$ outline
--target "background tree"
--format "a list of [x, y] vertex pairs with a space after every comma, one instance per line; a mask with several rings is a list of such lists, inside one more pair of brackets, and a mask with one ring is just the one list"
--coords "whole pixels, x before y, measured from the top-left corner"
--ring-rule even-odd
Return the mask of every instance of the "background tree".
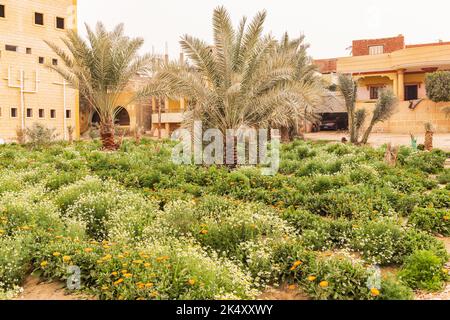
[[[77, 89], [94, 110], [98, 112], [100, 119], [100, 134], [104, 150], [116, 150], [119, 146], [115, 140], [115, 119], [120, 109], [118, 105], [119, 97], [134, 76], [140, 73], [146, 72], [151, 68], [152, 56], [147, 54], [140, 57], [138, 53], [143, 44], [143, 38], [130, 38], [124, 35], [124, 27], [121, 23], [111, 31], [107, 31], [103, 24], [99, 22], [94, 31], [86, 24], [87, 40], [78, 35], [75, 31], [69, 30], [62, 40], [66, 48], [61, 48], [53, 43], [45, 41], [65, 64], [48, 66], [57, 72], [70, 84]], [[122, 107], [145, 95], [151, 93], [143, 88], [129, 98], [126, 104], [121, 103]]]
[[259, 12], [249, 24], [244, 16], [236, 30], [232, 25], [230, 17], [225, 8], [217, 7], [213, 14], [213, 34], [214, 43], [211, 45], [199, 39], [186, 35], [179, 41], [188, 60], [186, 64], [170, 63], [157, 72], [156, 81], [164, 89], [166, 94], [174, 98], [187, 98], [188, 107], [183, 124], [184, 127], [192, 128], [194, 121], [201, 120], [205, 128], [218, 128], [224, 135], [227, 129], [237, 129], [242, 127], [261, 128], [276, 127], [290, 127], [294, 121], [302, 117], [306, 106], [311, 105], [310, 101], [319, 99], [314, 88], [298, 80], [303, 70], [298, 66], [307, 64], [301, 61], [303, 52], [301, 40], [297, 39], [295, 43], [285, 38], [285, 42], [280, 43], [271, 37], [263, 35], [263, 27], [267, 12]]
[[363, 109], [356, 110], [357, 88], [357, 84], [350, 75], [340, 74], [338, 80], [338, 86], [337, 88], [344, 98], [349, 120], [348, 121], [350, 136], [350, 142], [354, 144], [367, 144], [370, 135], [375, 125], [380, 122], [388, 120], [393, 114], [398, 103], [398, 100], [391, 90], [382, 90], [375, 106], [372, 117], [364, 134], [361, 141], [358, 139], [367, 117], [367, 111]]
[[365, 132], [361, 141], [361, 144], [367, 144], [370, 135], [372, 131], [374, 126], [378, 123], [383, 122], [389, 119], [393, 114], [398, 104], [398, 100], [394, 94], [391, 90], [380, 90], [379, 97], [375, 106], [373, 113], [372, 118]]
[[345, 102], [345, 106], [348, 114], [348, 123], [350, 138], [350, 142], [354, 144], [358, 143], [358, 139], [357, 132], [358, 132], [357, 125], [361, 127], [364, 122], [365, 118], [365, 114], [359, 113], [357, 121], [356, 116], [356, 108], [357, 88], [357, 84], [353, 79], [351, 75], [341, 74], [338, 78], [338, 83], [337, 90], [341, 93], [343, 97]]

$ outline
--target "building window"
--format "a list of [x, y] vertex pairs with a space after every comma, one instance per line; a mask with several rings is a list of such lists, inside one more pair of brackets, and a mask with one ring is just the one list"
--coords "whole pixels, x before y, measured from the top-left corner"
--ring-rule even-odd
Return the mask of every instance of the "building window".
[[11, 108], [11, 118], [17, 118], [17, 108]]
[[32, 108], [27, 108], [26, 111], [26, 117], [28, 118], [32, 118], [33, 116], [33, 112]]
[[380, 45], [382, 46], [369, 46], [369, 55], [376, 55], [383, 54], [384, 52], [384, 46]]
[[50, 118], [55, 119], [56, 117], [56, 110], [55, 109], [51, 109], [50, 112]]
[[379, 92], [382, 87], [380, 86], [371, 86], [369, 87], [370, 93], [370, 99], [373, 100], [377, 100], [379, 97]]
[[39, 119], [40, 117], [41, 119], [45, 117], [45, 113], [44, 109], [39, 109], [38, 112]]
[[56, 59], [52, 59], [52, 65], [57, 66], [58, 64], [58, 60]]
[[18, 51], [18, 47], [17, 46], [9, 45], [5, 45], [5, 50], [7, 51], [16, 52]]
[[72, 117], [71, 110], [66, 110], [66, 118], [69, 119]]
[[42, 25], [43, 27], [44, 23], [44, 15], [41, 13], [35, 12], [35, 17], [34, 21], [36, 25]]
[[6, 17], [5, 6], [6, 5], [0, 5], [0, 18], [4, 18]]
[[30, 48], [26, 48], [26, 54], [32, 54], [32, 49]]
[[56, 28], [61, 29], [65, 29], [65, 19], [60, 17], [56, 17]]
[[418, 98], [418, 85], [406, 85], [405, 88], [405, 100], [409, 101], [412, 100], [417, 100]]
[[44, 64], [45, 60], [44, 57], [39, 57], [39, 64]]
[[0, 117], [2, 117], [2, 108], [0, 106]]

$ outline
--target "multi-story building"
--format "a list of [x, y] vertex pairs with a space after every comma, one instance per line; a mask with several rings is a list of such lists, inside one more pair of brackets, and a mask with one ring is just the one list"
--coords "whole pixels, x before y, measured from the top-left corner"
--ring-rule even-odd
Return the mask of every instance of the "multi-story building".
[[15, 141], [17, 129], [27, 129], [35, 123], [40, 123], [49, 128], [54, 128], [60, 140], [68, 137], [68, 126], [75, 128], [75, 135], [79, 134], [79, 123], [78, 94], [76, 90], [67, 85], [59, 75], [46, 65], [62, 63], [44, 41], [50, 41], [64, 47], [61, 39], [68, 29], [76, 30], [77, 22], [77, 0], [0, 0], [0, 139], [7, 142]]
[[336, 79], [335, 74], [351, 74], [358, 84], [357, 101], [357, 108], [373, 109], [379, 94], [379, 90], [383, 88], [389, 88], [396, 94], [400, 102], [394, 115], [387, 121], [376, 126], [375, 131], [406, 134], [423, 132], [425, 123], [429, 122], [433, 124], [437, 132], [450, 133], [450, 119], [443, 110], [444, 104], [431, 102], [426, 96], [425, 79], [427, 73], [442, 70], [450, 70], [450, 42], [443, 42], [409, 45], [405, 45], [405, 38], [400, 35], [392, 38], [361, 40], [353, 40], [352, 56], [333, 59], [317, 60], [316, 63], [323, 74], [332, 81]]

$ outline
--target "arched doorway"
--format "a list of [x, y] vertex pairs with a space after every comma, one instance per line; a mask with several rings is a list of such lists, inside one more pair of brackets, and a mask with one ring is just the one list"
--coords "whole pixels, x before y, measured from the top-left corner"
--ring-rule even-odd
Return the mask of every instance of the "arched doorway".
[[[125, 108], [121, 107], [119, 107], [115, 110], [119, 112], [116, 114], [115, 123], [116, 125], [123, 126], [130, 126], [131, 120], [130, 122], [130, 117], [128, 112]], [[100, 117], [97, 111], [94, 111], [92, 115], [91, 122], [93, 124], [99, 124], [100, 122]]]

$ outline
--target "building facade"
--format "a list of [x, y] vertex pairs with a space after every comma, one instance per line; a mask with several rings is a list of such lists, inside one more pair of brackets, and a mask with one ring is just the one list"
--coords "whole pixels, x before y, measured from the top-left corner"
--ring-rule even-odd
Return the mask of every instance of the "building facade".
[[425, 123], [431, 122], [437, 132], [444, 133], [450, 132], [450, 119], [442, 109], [447, 104], [435, 103], [429, 100], [426, 95], [425, 80], [427, 73], [437, 71], [450, 70], [450, 42], [443, 42], [423, 44], [406, 45], [403, 35], [391, 38], [358, 40], [353, 41], [352, 50], [352, 56], [333, 59], [316, 60], [319, 70], [329, 79], [336, 79], [335, 74], [351, 74], [358, 84], [357, 101], [357, 107], [373, 110], [380, 90], [385, 88], [390, 89], [395, 93], [400, 102], [395, 113], [388, 121], [379, 124], [374, 128], [374, 132], [383, 132], [405, 134], [423, 132]]
[[77, 30], [77, 0], [0, 0], [0, 140], [7, 142], [15, 142], [18, 129], [25, 130], [35, 123], [39, 123], [49, 128], [54, 128], [59, 140], [68, 138], [67, 126], [72, 126], [75, 130], [75, 136], [79, 136], [79, 104], [77, 91], [67, 85], [59, 75], [45, 65], [62, 63], [44, 41], [50, 41], [64, 47], [61, 39], [68, 29]]

